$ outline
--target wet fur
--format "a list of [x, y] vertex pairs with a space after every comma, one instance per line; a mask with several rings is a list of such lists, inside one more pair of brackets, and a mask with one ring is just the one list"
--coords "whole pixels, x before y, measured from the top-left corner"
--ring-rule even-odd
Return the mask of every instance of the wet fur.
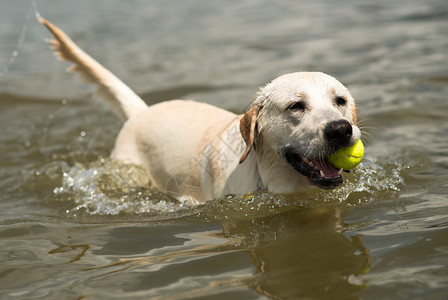
[[[291, 193], [311, 187], [307, 178], [296, 171], [286, 160], [284, 156], [286, 149], [295, 149], [298, 154], [315, 159], [326, 157], [335, 151], [326, 145], [323, 135], [324, 125], [333, 120], [345, 119], [353, 125], [352, 145], [360, 138], [360, 132], [356, 125], [356, 110], [354, 101], [348, 90], [338, 81], [327, 74], [315, 72], [302, 72], [287, 74], [279, 77], [261, 89], [249, 110], [244, 115], [238, 115], [210, 105], [193, 101], [175, 100], [163, 102], [149, 107], [125, 84], [83, 51], [61, 30], [46, 20], [41, 18], [42, 23], [50, 30], [55, 38], [53, 48], [61, 58], [75, 63], [71, 70], [80, 73], [85, 81], [99, 85], [99, 93], [118, 114], [124, 118], [125, 122], [117, 138], [111, 156], [120, 160], [141, 165], [148, 171], [153, 187], [180, 200], [190, 200], [201, 202], [228, 194], [243, 194], [259, 189], [265, 189], [275, 193]], [[296, 112], [289, 108], [298, 101], [307, 108]], [[342, 97], [348, 102], [342, 107], [335, 103], [336, 97]]]

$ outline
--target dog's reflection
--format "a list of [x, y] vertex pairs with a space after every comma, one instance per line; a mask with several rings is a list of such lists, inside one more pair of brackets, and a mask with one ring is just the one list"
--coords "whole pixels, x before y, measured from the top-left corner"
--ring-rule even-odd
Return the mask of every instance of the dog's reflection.
[[347, 236], [343, 234], [345, 226], [342, 221], [340, 208], [314, 208], [294, 210], [258, 219], [233, 221], [223, 224], [224, 234], [230, 236], [244, 236], [243, 241], [252, 261], [256, 268], [256, 274], [247, 284], [257, 292], [274, 299], [323, 298], [336, 299], [351, 299], [356, 298], [356, 292], [363, 288], [365, 284], [359, 275], [368, 271], [371, 259], [368, 251], [361, 242], [361, 236]]

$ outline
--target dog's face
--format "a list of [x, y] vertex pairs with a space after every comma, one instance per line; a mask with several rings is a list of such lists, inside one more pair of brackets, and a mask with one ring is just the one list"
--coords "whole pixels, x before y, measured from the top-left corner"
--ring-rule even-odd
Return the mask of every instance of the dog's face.
[[327, 189], [339, 186], [342, 182], [341, 170], [338, 170], [328, 162], [327, 157], [341, 148], [353, 145], [359, 139], [361, 134], [359, 129], [356, 125], [356, 110], [354, 101], [348, 90], [338, 81], [325, 73], [315, 73], [302, 72], [283, 75], [274, 80], [262, 89], [254, 103], [252, 110], [256, 117], [256, 127], [254, 131], [254, 142], [256, 146], [256, 152], [272, 152], [281, 160], [285, 161], [297, 172], [307, 177], [311, 184]]

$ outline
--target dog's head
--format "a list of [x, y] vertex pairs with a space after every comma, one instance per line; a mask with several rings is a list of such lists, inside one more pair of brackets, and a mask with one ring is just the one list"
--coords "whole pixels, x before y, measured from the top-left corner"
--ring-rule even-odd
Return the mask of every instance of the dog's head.
[[297, 172], [307, 177], [311, 184], [327, 189], [335, 188], [341, 184], [343, 180], [341, 174], [342, 170], [338, 170], [328, 162], [327, 157], [341, 148], [353, 145], [361, 136], [360, 130], [356, 125], [356, 109], [354, 100], [347, 88], [334, 78], [324, 73], [312, 72], [300, 72], [283, 75], [277, 78], [263, 88], [259, 93], [251, 108], [242, 118], [240, 124], [240, 129], [248, 148], [241, 158], [240, 163], [245, 160], [254, 144], [257, 155], [257, 159], [267, 153], [274, 153], [274, 161], [270, 162], [273, 166], [277, 161], [280, 165], [285, 162]]

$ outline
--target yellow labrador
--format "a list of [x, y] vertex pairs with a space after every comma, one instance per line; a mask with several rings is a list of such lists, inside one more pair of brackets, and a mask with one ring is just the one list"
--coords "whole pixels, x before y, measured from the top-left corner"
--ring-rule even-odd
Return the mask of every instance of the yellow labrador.
[[356, 110], [354, 100], [347, 89], [333, 77], [320, 72], [298, 72], [280, 76], [261, 89], [249, 110], [241, 116], [210, 105], [191, 101], [175, 100], [164, 102], [148, 107], [141, 98], [120, 80], [77, 46], [65, 33], [45, 19], [40, 20], [57, 39], [51, 42], [61, 58], [75, 63], [71, 70], [79, 72], [84, 79], [99, 86], [99, 94], [126, 120], [117, 138], [111, 157], [142, 166], [148, 171], [152, 186], [162, 192], [170, 194], [181, 201], [190, 200], [201, 202], [228, 194], [240, 194], [262, 189], [275, 193], [292, 193], [309, 188], [311, 184], [326, 189], [332, 189], [342, 184], [343, 180], [340, 170], [331, 165], [326, 158], [342, 147], [353, 145], [362, 136], [356, 124]]

